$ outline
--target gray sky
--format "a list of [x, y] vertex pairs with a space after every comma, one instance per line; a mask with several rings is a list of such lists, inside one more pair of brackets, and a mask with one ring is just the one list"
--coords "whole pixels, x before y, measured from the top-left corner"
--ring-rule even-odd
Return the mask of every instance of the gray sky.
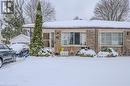
[[72, 20], [75, 16], [79, 16], [81, 18], [85, 19], [89, 19], [93, 16], [93, 12], [96, 4], [99, 0], [49, 0], [55, 8], [56, 10], [56, 19], [59, 20]]
[[[83, 19], [89, 20], [94, 14], [93, 14], [95, 6], [97, 5], [95, 4], [101, 0], [45, 0], [51, 2], [52, 6], [56, 9], [56, 19], [59, 20], [71, 20], [75, 17], [78, 16]], [[1, 15], [0, 17], [2, 17]], [[1, 1], [3, 0], [0, 0]], [[0, 4], [1, 5], [1, 2]], [[1, 9], [1, 6], [0, 7]]]
[[[51, 2], [52, 6], [56, 9], [56, 19], [59, 20], [72, 20], [75, 16], [79, 16], [81, 18], [85, 19], [89, 19], [91, 18], [93, 14], [94, 8], [96, 4], [99, 0], [49, 0], [47, 1]], [[2, 17], [1, 15], [0, 17]], [[3, 0], [0, 0], [1, 1]], [[1, 2], [0, 4], [1, 5]], [[1, 6], [0, 7], [1, 9]]]

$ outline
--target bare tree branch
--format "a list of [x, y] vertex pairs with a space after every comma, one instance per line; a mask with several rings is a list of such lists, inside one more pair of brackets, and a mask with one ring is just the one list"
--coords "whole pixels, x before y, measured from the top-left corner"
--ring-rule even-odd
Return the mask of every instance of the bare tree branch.
[[[54, 20], [55, 18], [55, 10], [52, 6], [51, 3], [44, 0], [42, 0], [41, 3], [42, 8], [43, 22], [48, 21]], [[35, 13], [36, 9], [36, 8], [38, 0], [29, 0], [31, 1], [27, 2], [25, 6], [24, 11], [26, 15], [27, 16], [28, 16], [32, 24], [33, 23], [35, 22], [35, 17], [36, 11]]]
[[122, 21], [126, 20], [127, 16], [128, 18], [129, 8], [129, 0], [102, 0], [98, 3], [97, 4], [94, 12], [95, 14], [95, 15], [92, 19], [102, 20], [115, 21]]

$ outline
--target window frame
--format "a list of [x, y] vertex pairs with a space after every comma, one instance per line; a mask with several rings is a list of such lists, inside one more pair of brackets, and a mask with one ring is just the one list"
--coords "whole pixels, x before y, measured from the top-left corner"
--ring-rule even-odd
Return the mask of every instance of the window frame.
[[[82, 39], [82, 36], [85, 36], [85, 40], [87, 36], [86, 36], [86, 33], [85, 32], [63, 32], [61, 33], [61, 44], [62, 46], [85, 46], [86, 45], [86, 42], [83, 44], [83, 39]], [[75, 41], [75, 35], [77, 33], [79, 34], [79, 40], [80, 41], [79, 44], [76, 44], [76, 41]], [[72, 38], [73, 41], [72, 41], [72, 43], [69, 42], [72, 40], [69, 38], [74, 37]], [[65, 43], [65, 41], [67, 42]], [[66, 35], [66, 36], [65, 36]], [[65, 37], [66, 37], [66, 38]], [[66, 39], [66, 40], [65, 39]], [[87, 41], [87, 40], [86, 40]]]
[[[117, 45], [118, 46], [122, 46], [123, 44], [123, 32], [101, 32], [100, 35], [99, 39], [100, 37], [100, 43], [99, 44], [103, 46], [113, 46]], [[113, 36], [116, 36], [115, 34], [119, 35], [117, 37], [118, 41], [117, 39], [117, 42], [119, 43], [114, 43], [114, 41], [112, 40], [114, 40]], [[106, 35], [106, 34], [110, 34], [109, 35], [108, 37], [110, 37], [110, 38], [107, 38], [107, 39], [102, 36], [102, 34], [105, 34], [104, 36], [107, 37]], [[109, 43], [105, 43], [105, 41], [103, 44], [102, 38], [103, 38], [108, 41], [109, 41]], [[111, 40], [108, 40], [109, 39]], [[116, 38], [116, 37], [115, 37], [115, 38]]]

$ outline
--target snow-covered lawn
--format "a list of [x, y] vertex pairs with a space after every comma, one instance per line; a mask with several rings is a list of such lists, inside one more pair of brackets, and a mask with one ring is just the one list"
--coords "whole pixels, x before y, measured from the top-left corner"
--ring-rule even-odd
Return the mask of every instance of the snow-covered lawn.
[[58, 57], [52, 58], [54, 57], [44, 58], [40, 58], [30, 57], [26, 59], [21, 59], [14, 63], [7, 64], [3, 66], [0, 70], [0, 86], [130, 86], [130, 57], [125, 57], [107, 58], [88, 58], [82, 57], [84, 58], [74, 57]]

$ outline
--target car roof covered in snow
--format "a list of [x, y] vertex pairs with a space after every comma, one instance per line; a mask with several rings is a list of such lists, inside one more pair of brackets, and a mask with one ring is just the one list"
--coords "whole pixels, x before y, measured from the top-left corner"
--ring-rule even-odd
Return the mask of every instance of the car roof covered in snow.
[[[90, 21], [84, 20], [71, 20], [69, 21], [60, 21], [46, 22], [43, 23], [43, 28], [47, 28], [50, 29], [48, 28], [53, 29], [54, 28], [55, 29], [60, 28], [58, 29], [67, 28], [75, 28], [73, 29], [78, 28], [110, 28], [125, 29], [130, 29], [130, 22], [122, 21], [123, 22], [115, 21], [110, 21], [96, 20], [88, 20]], [[23, 29], [24, 28], [34, 27], [34, 24], [27, 24], [23, 25]]]

